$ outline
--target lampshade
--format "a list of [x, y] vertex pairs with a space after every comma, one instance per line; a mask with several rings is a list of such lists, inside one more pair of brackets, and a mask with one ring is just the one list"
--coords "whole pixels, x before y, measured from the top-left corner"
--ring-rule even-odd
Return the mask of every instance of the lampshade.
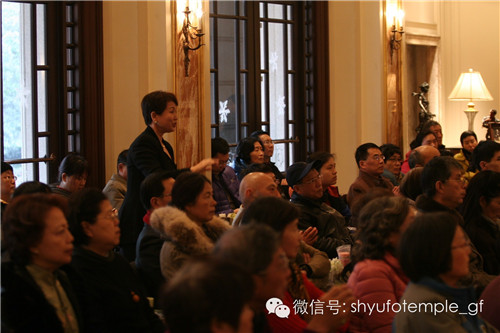
[[453, 90], [449, 96], [449, 100], [466, 100], [471, 101], [475, 100], [480, 101], [488, 101], [493, 99], [486, 86], [479, 72], [474, 72], [473, 69], [469, 69], [469, 72], [462, 73], [459, 78]]

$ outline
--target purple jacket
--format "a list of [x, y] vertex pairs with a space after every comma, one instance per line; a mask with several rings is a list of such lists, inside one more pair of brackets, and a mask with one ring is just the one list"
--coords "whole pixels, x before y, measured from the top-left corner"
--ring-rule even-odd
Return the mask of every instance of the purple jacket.
[[240, 206], [241, 202], [239, 194], [239, 188], [240, 182], [237, 177], [233, 168], [226, 166], [223, 172], [219, 176], [212, 174], [212, 182], [213, 194], [214, 198], [217, 202], [216, 208], [216, 214], [226, 213], [225, 214], [233, 212], [228, 197], [225, 192], [222, 184], [220, 178], [225, 182], [229, 191], [233, 195], [236, 200], [235, 204], [237, 209]]

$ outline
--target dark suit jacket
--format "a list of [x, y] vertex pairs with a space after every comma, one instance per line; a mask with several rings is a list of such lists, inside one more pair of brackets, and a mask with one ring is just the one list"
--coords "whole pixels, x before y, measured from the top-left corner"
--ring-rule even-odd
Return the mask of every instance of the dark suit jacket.
[[[167, 141], [163, 140], [163, 143], [172, 157], [171, 160], [164, 151], [157, 137], [152, 128], [148, 126], [145, 131], [138, 136], [131, 145], [129, 149], [127, 160], [128, 177], [127, 178], [127, 193], [120, 211], [121, 245], [130, 247], [135, 254], [135, 243], [143, 227], [143, 223], [142, 219], [146, 212], [140, 201], [140, 196], [139, 191], [141, 182], [150, 174], [155, 172], [162, 171], [176, 170], [177, 167], [173, 159], [174, 157], [173, 149]], [[132, 261], [135, 258], [127, 258]]]

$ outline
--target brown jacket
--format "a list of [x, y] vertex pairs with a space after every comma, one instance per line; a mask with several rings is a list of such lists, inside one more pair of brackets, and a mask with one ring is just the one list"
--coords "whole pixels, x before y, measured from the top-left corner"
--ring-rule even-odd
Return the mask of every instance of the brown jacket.
[[379, 187], [386, 188], [392, 191], [393, 187], [391, 182], [386, 178], [382, 176], [375, 177], [368, 174], [362, 171], [359, 171], [359, 175], [356, 179], [351, 185], [348, 192], [347, 196], [347, 200], [349, 207], [352, 207], [355, 201], [363, 195], [370, 189], [374, 187]]

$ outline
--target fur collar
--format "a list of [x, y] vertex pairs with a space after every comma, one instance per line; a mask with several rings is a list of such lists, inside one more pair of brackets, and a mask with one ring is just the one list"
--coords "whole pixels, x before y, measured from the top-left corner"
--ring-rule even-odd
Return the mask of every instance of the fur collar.
[[230, 225], [225, 221], [215, 216], [208, 222], [200, 226], [189, 218], [184, 211], [174, 207], [168, 206], [157, 209], [152, 213], [150, 221], [153, 228], [160, 233], [161, 237], [167, 241], [171, 241], [184, 250], [190, 253], [209, 253], [212, 249], [216, 241], [226, 230], [230, 229]]

